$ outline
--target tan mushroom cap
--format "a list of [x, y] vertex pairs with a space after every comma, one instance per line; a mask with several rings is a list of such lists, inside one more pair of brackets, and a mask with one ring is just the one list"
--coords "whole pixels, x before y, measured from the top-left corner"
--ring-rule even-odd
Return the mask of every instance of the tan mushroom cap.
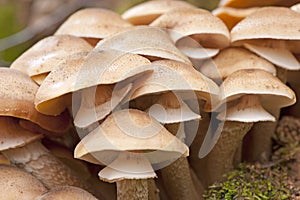
[[300, 13], [295, 12], [288, 8], [280, 7], [265, 7], [259, 9], [255, 12], [251, 14], [243, 20], [238, 23], [231, 31], [231, 40], [235, 45], [239, 45], [247, 42], [251, 42], [259, 39], [258, 44], [263, 43], [262, 39], [273, 39], [273, 42], [279, 42], [283, 39], [285, 41], [287, 46], [289, 46], [289, 44], [300, 40], [300, 34], [299, 30], [300, 24]]
[[222, 96], [223, 102], [225, 101], [227, 102], [233, 100], [242, 96], [246, 94], [255, 94], [260, 96], [260, 100], [264, 108], [265, 108], [269, 111], [273, 107], [279, 108], [291, 105], [295, 103], [296, 101], [295, 93], [287, 86], [283, 83], [275, 76], [263, 70], [259, 69], [246, 69], [244, 70], [240, 70], [233, 73], [226, 78], [220, 87], [222, 92], [223, 92]]
[[63, 95], [70, 94], [73, 92], [86, 88], [102, 84], [113, 84], [127, 79], [132, 77], [139, 76], [150, 73], [151, 70], [149, 65], [150, 61], [144, 57], [134, 54], [111, 50], [92, 52], [88, 54], [82, 54], [74, 55], [70, 57], [58, 67], [49, 74], [40, 87], [36, 95], [35, 104], [38, 111], [47, 114], [57, 114], [63, 111], [71, 102], [67, 100]]
[[187, 156], [189, 151], [187, 146], [165, 129], [161, 124], [144, 112], [138, 110], [130, 109], [128, 110], [120, 110], [107, 117], [105, 121], [97, 128], [86, 136], [79, 142], [74, 151], [75, 157], [96, 164], [103, 164], [107, 165], [113, 161], [120, 151], [126, 151], [139, 153], [143, 153], [151, 163], [158, 163], [183, 156]]
[[9, 68], [0, 68], [0, 116], [10, 116], [14, 117], [28, 120], [33, 122], [37, 124], [43, 128], [50, 131], [57, 132], [63, 132], [67, 130], [70, 126], [70, 117], [66, 111], [57, 117], [49, 116], [42, 114], [37, 111], [34, 106], [34, 100], [38, 87], [34, 81], [27, 75], [17, 70]]
[[221, 51], [212, 61], [207, 61], [200, 67], [200, 71], [205, 75], [210, 78], [214, 80], [224, 79], [228, 76], [235, 71], [242, 69], [261, 69], [267, 71], [272, 74], [276, 76], [276, 69], [274, 65], [266, 60], [243, 48], [235, 47], [231, 47]]
[[102, 39], [118, 32], [122, 29], [133, 25], [129, 24], [126, 20], [122, 19], [120, 15], [110, 10], [98, 8], [87, 8], [78, 11], [71, 15], [58, 29], [54, 35], [73, 35], [78, 37], [87, 38], [91, 38]]
[[80, 52], [90, 51], [92, 50], [92, 46], [84, 40], [80, 38], [73, 36], [62, 35], [60, 36], [50, 36], [41, 40], [34, 45], [19, 57], [12, 63], [11, 68], [17, 69], [31, 76], [47, 73], [54, 69], [61, 61], [63, 61], [70, 55], [76, 54]]
[[164, 13], [165, 13], [174, 9], [183, 8], [195, 8], [195, 6], [183, 1], [175, 1], [177, 0], [171, 1], [167, 1], [151, 0], [153, 1], [148, 1], [137, 5], [129, 9], [122, 14], [122, 17], [131, 23], [135, 25], [147, 25], [149, 24], [158, 17]]
[[295, 11], [296, 12], [300, 13], [300, 3], [298, 3], [296, 4], [292, 6], [291, 5], [291, 10]]
[[10, 149], [24, 146], [29, 143], [39, 139], [43, 136], [40, 134], [33, 133], [22, 128], [18, 123], [18, 119], [10, 117], [5, 117], [1, 116], [0, 119], [0, 151], [2, 151]]
[[181, 97], [171, 92], [167, 92], [159, 96], [157, 101], [148, 110], [149, 115], [151, 116], [161, 123], [166, 124], [175, 123], [199, 119], [202, 117], [200, 115], [192, 111], [188, 106], [181, 98]]
[[72, 186], [62, 186], [49, 191], [42, 195], [35, 198], [35, 200], [77, 200], [96, 200], [98, 199], [85, 190], [81, 188]]
[[257, 7], [245, 8], [240, 8], [224, 7], [220, 7], [215, 9], [212, 11], [212, 14], [221, 19], [225, 24], [230, 31], [235, 25], [246, 17], [254, 12], [258, 9]]
[[106, 38], [102, 40], [96, 45], [95, 50], [99, 50], [112, 49], [120, 51], [133, 53], [138, 54], [145, 56], [163, 59], [168, 59], [175, 60], [187, 63], [191, 63], [187, 57], [178, 50], [166, 32], [161, 29], [156, 27], [144, 26], [136, 26], [127, 29], [110, 37]]
[[31, 200], [40, 195], [46, 192], [47, 192], [47, 190], [43, 184], [36, 178], [32, 175], [16, 167], [10, 166], [0, 165], [0, 189], [1, 187], [0, 199], [14, 199]]
[[105, 118], [113, 109], [115, 109], [130, 91], [132, 88], [132, 84], [131, 83], [123, 85], [118, 86], [114, 85], [100, 85], [93, 87], [85, 89], [81, 92], [82, 97], [81, 104], [79, 109], [75, 116], [74, 121], [75, 126], [82, 128], [88, 127], [90, 125]]
[[263, 0], [265, 1], [257, 0], [221, 0], [219, 4], [219, 8], [220, 7], [222, 6], [227, 7], [244, 8], [260, 6], [290, 6], [300, 1], [298, 0]]
[[195, 97], [200, 99], [204, 99], [207, 101], [211, 101], [215, 100], [218, 96], [219, 92], [219, 87], [210, 79], [205, 76], [195, 69], [194, 69], [192, 65], [188, 65], [184, 63], [176, 61], [170, 60], [161, 60], [153, 62], [153, 74], [148, 79], [143, 82], [139, 88], [135, 91], [131, 97], [133, 99], [143, 96], [143, 95], [154, 94], [170, 91], [192, 93], [196, 96], [191, 97], [191, 98]]
[[162, 28], [167, 29], [170, 35], [175, 42], [186, 37], [190, 37], [195, 40], [203, 46], [210, 48], [223, 48], [228, 46], [230, 42], [229, 32], [225, 24], [218, 18], [213, 15], [208, 11], [203, 9], [179, 9], [163, 14], [149, 25]]

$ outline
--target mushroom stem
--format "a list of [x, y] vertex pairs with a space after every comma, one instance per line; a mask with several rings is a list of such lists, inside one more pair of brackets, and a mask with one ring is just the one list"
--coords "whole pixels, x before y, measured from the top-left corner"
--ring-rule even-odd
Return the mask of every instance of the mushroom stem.
[[243, 138], [253, 125], [253, 123], [249, 123], [232, 121], [226, 121], [223, 127], [221, 135], [218, 141], [212, 151], [208, 155], [206, 161], [206, 170], [205, 177], [206, 175], [206, 180], [209, 185], [218, 180], [222, 178], [223, 174], [233, 169], [233, 162], [235, 153], [239, 146], [242, 142]]
[[11, 163], [16, 165], [19, 167], [24, 169], [39, 179], [48, 189], [52, 189], [58, 186], [70, 185], [80, 187], [86, 189], [90, 188], [78, 178], [74, 172], [55, 157], [39, 142], [41, 141], [36, 141], [31, 143], [30, 143], [25, 146], [17, 148], [6, 150], [2, 152], [10, 161]]
[[148, 200], [148, 192], [149, 194], [148, 187], [148, 180], [146, 179], [123, 179], [125, 180], [118, 181], [117, 184], [117, 199], [120, 200]]
[[[190, 173], [190, 169], [188, 161], [186, 157], [180, 157], [169, 165], [168, 166], [161, 169], [161, 172], [163, 180], [168, 189], [167, 192], [169, 196], [170, 199], [175, 200], [184, 200], [197, 199], [201, 199], [195, 188], [195, 186], [192, 178]], [[182, 141], [184, 141], [184, 131], [182, 135], [180, 132], [180, 126], [184, 125], [179, 123], [174, 123], [172, 124], [166, 124], [165, 126], [169, 132], [178, 137]]]

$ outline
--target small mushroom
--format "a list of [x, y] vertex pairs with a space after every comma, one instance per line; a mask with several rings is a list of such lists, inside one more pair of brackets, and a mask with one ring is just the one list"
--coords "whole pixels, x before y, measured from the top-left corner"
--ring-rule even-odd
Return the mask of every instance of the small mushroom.
[[59, 36], [50, 36], [43, 39], [38, 42], [26, 51], [20, 56], [12, 63], [11, 68], [19, 70], [25, 73], [31, 77], [39, 84], [40, 84], [50, 71], [52, 71], [58, 64], [66, 59], [70, 55], [76, 54], [82, 52], [88, 52], [92, 50], [92, 46], [88, 44], [85, 40], [74, 36], [61, 35]]
[[72, 186], [61, 186], [63, 187], [58, 187], [47, 192], [41, 195], [36, 197], [34, 200], [75, 200], [97, 200], [97, 198], [95, 197], [90, 193], [80, 188]]
[[157, 177], [151, 165], [152, 163], [159, 167], [168, 161], [179, 157], [188, 155], [188, 147], [170, 133], [154, 119], [144, 112], [136, 110], [130, 109], [115, 112], [106, 118], [102, 124], [82, 139], [75, 149], [75, 157], [93, 163], [101, 165], [108, 165], [99, 174], [100, 179], [110, 182], [117, 182], [118, 194], [117, 192], [118, 199], [148, 199], [148, 188], [146, 179]]
[[[148, 113], [154, 118], [161, 123], [164, 124], [168, 131], [185, 143], [184, 121], [199, 120], [201, 116], [193, 112], [181, 99], [171, 92], [167, 92], [159, 96], [157, 102], [148, 109]], [[204, 191], [197, 191], [190, 173], [190, 167], [187, 158], [181, 156], [169, 165], [161, 169], [161, 173], [164, 183], [169, 190], [166, 191], [171, 199], [200, 199], [199, 193], [201, 193]]]
[[[210, 184], [221, 178], [223, 174], [233, 169], [233, 156], [241, 143], [243, 138], [253, 125], [254, 122], [263, 121], [275, 121], [275, 117], [274, 117], [266, 111], [272, 112], [273, 108], [288, 106], [294, 104], [296, 100], [294, 92], [277, 78], [271, 74], [261, 69], [243, 69], [235, 72], [229, 75], [220, 86], [223, 92], [222, 97], [222, 103], [230, 103], [227, 110], [220, 110], [221, 113], [218, 116], [218, 120], [225, 121], [224, 126], [221, 123], [222, 132], [217, 144], [205, 159], [207, 166], [207, 170], [205, 174], [207, 183]], [[241, 98], [237, 104], [234, 100]]]
[[222, 21], [213, 15], [209, 11], [202, 9], [176, 9], [178, 10], [171, 11], [162, 15], [150, 24], [150, 26], [159, 27], [165, 29], [169, 34], [172, 39], [175, 43], [177, 47], [189, 57], [195, 59], [202, 59], [209, 58], [217, 54], [219, 49], [229, 46], [230, 38], [228, 29]]
[[291, 10], [295, 11], [296, 12], [300, 13], [300, 3], [298, 3], [296, 4], [292, 6], [291, 5]]
[[173, 42], [170, 38], [167, 33], [160, 28], [147, 26], [136, 26], [129, 28], [125, 29], [121, 32], [109, 37], [102, 40], [95, 46], [95, 51], [99, 51], [107, 49], [110, 49], [137, 54], [139, 54], [148, 58], [151, 60], [166, 59], [175, 60], [183, 62], [189, 64], [191, 63], [189, 59], [177, 49]]
[[12, 166], [10, 166], [0, 165], [0, 187], [1, 191], [0, 195], [0, 199], [7, 199], [9, 200], [14, 199], [31, 200], [40, 195], [46, 192], [47, 192], [47, 190], [43, 184], [37, 179], [29, 173], [27, 173], [24, 171], [16, 167]]
[[132, 26], [129, 22], [121, 18], [121, 16], [114, 12], [107, 9], [95, 8], [86, 8], [78, 11], [74, 13], [66, 20], [64, 22], [58, 29], [54, 35], [71, 35], [83, 38], [84, 39], [94, 46], [102, 39], [118, 32], [124, 28]]
[[173, 1], [167, 1], [151, 0], [146, 2], [145, 2], [132, 7], [123, 13], [122, 16], [124, 19], [128, 21], [134, 25], [148, 25], [158, 17], [164, 13], [180, 8], [195, 8], [194, 6], [186, 2], [182, 1], [175, 0]]

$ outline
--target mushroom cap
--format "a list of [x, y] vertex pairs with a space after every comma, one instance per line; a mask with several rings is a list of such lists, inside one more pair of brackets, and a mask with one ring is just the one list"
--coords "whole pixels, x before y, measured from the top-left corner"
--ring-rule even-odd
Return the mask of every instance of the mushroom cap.
[[158, 17], [164, 13], [168, 12], [175, 9], [182, 8], [195, 8], [195, 6], [183, 1], [175, 1], [177, 0], [171, 1], [167, 1], [151, 0], [153, 1], [148, 1], [137, 5], [129, 9], [122, 14], [122, 17], [126, 20], [135, 25], [148, 25]]
[[5, 117], [1, 116], [0, 119], [0, 151], [2, 151], [15, 148], [24, 146], [29, 143], [39, 139], [43, 136], [42, 135], [31, 132], [24, 129], [18, 124], [18, 119], [10, 117]]
[[150, 163], [144, 155], [139, 153], [124, 152], [120, 152], [117, 158], [111, 163], [106, 167], [100, 171], [98, 175], [100, 179], [106, 182], [110, 182], [110, 183], [123, 180], [126, 179], [142, 179], [153, 178], [157, 177]]
[[222, 97], [223, 102], [228, 102], [238, 98], [246, 94], [255, 94], [260, 96], [260, 100], [264, 108], [265, 108], [269, 111], [273, 108], [279, 108], [291, 105], [295, 103], [296, 101], [295, 93], [287, 86], [283, 83], [275, 76], [263, 70], [259, 69], [245, 69], [234, 72], [225, 79], [220, 87], [222, 92], [223, 92]]
[[8, 68], [0, 68], [0, 116], [10, 116], [14, 117], [28, 120], [33, 122], [37, 124], [43, 128], [50, 131], [57, 132], [63, 132], [67, 130], [70, 126], [70, 117], [67, 112], [64, 112], [60, 115], [55, 117], [42, 114], [37, 111], [34, 106], [34, 100], [38, 87], [34, 81], [27, 75], [20, 71], [14, 69]]
[[102, 39], [118, 32], [122, 29], [133, 25], [129, 24], [126, 20], [122, 19], [120, 15], [112, 11], [106, 9], [96, 8], [85, 8], [87, 9], [82, 9], [72, 14], [58, 29], [54, 35], [73, 35], [78, 37], [87, 38], [93, 38]]
[[290, 6], [294, 4], [295, 3], [299, 2], [299, 0], [266, 0], [262, 1], [258, 0], [221, 0], [219, 4], [219, 8], [220, 7], [222, 6], [227, 7], [244, 8], [260, 6]]
[[161, 29], [156, 27], [144, 26], [135, 26], [130, 28], [125, 29], [121, 32], [109, 37], [102, 40], [96, 45], [95, 50], [99, 50], [112, 49], [120, 51], [133, 53], [138, 54], [145, 56], [163, 59], [168, 59], [175, 60], [183, 62], [190, 64], [191, 63], [188, 58], [177, 49], [173, 42], [170, 38], [166, 32]]
[[51, 190], [35, 198], [35, 200], [77, 200], [96, 200], [98, 199], [85, 190], [81, 188], [73, 186], [62, 186]]
[[187, 156], [189, 151], [188, 147], [164, 128], [161, 124], [144, 112], [132, 109], [122, 110], [115, 112], [106, 118], [102, 124], [86, 136], [79, 142], [74, 151], [75, 157], [96, 164], [103, 164], [107, 165], [111, 163], [120, 151], [126, 151], [139, 153], [143, 153], [152, 164], [159, 163], [182, 156]]
[[199, 119], [202, 117], [200, 115], [192, 111], [188, 106], [181, 98], [182, 97], [178, 96], [171, 92], [167, 92], [159, 96], [157, 101], [148, 110], [149, 115], [151, 116], [161, 123], [164, 124], [176, 123], [181, 122]]
[[213, 80], [224, 79], [228, 76], [235, 71], [242, 69], [260, 69], [265, 70], [274, 75], [276, 75], [276, 69], [274, 65], [266, 60], [243, 48], [235, 47], [231, 47], [222, 50], [218, 55], [211, 60], [206, 61], [200, 68], [200, 71], [205, 75]]
[[47, 192], [47, 190], [43, 184], [36, 178], [32, 175], [16, 167], [10, 166], [0, 165], [0, 189], [1, 187], [0, 199], [14, 199], [31, 200], [40, 195], [46, 192]]
[[212, 13], [214, 15], [217, 17], [222, 20], [229, 30], [231, 30], [235, 25], [246, 17], [254, 12], [258, 9], [258, 7], [242, 8], [223, 7], [220, 7], [213, 10]]
[[273, 48], [260, 46], [252, 44], [245, 43], [244, 46], [251, 51], [275, 64], [276, 65], [287, 70], [300, 70], [300, 63], [290, 51], [284, 48]]
[[77, 54], [78, 53], [92, 50], [92, 46], [87, 42], [79, 37], [64, 35], [59, 35], [55, 36], [50, 36], [43, 39], [38, 42], [30, 48], [20, 56], [12, 63], [11, 68], [19, 70], [29, 75], [29, 76], [33, 76], [49, 72], [53, 70], [60, 62], [65, 60], [69, 55]]
[[201, 74], [200, 72], [193, 68], [193, 66], [181, 62], [170, 60], [161, 60], [153, 62], [153, 75], [143, 82], [139, 88], [135, 91], [131, 97], [133, 99], [149, 94], [156, 94], [168, 91], [173, 91], [191, 94], [192, 92], [192, 97], [190, 98], [197, 97], [200, 99], [204, 99], [207, 101], [212, 101], [217, 98], [219, 93], [219, 89], [217, 85], [210, 79]]
[[[134, 54], [121, 52], [114, 50], [106, 50], [104, 51], [94, 51], [88, 54], [84, 54], [74, 55], [68, 58], [65, 62], [61, 63], [61, 67], [58, 67], [49, 74], [40, 87], [36, 95], [35, 100], [36, 109], [40, 112], [47, 114], [57, 114], [63, 111], [66, 107], [65, 98], [61, 96], [86, 88], [103, 84], [114, 84], [127, 79], [137, 77], [151, 73], [150, 61], [144, 57]], [[56, 102], [61, 101], [63, 102]]]
[[116, 86], [117, 85], [99, 85], [95, 87], [88, 88], [83, 90], [81, 94], [82, 96], [81, 104], [79, 109], [75, 116], [74, 121], [75, 126], [82, 128], [88, 127], [90, 125], [105, 118], [110, 112], [117, 107], [124, 98], [130, 91], [132, 88], [132, 84], [130, 83], [125, 85], [121, 84]]
[[[300, 34], [299, 30], [300, 24], [300, 13], [295, 12], [288, 8], [280, 7], [265, 7], [259, 9], [245, 18], [245, 19], [239, 22], [231, 31], [231, 42], [237, 45], [245, 42], [249, 42], [252, 40], [266, 39], [281, 40], [285, 40], [291, 42], [296, 40], [300, 40]], [[262, 41], [258, 43], [263, 43]]]
[[178, 9], [164, 14], [151, 23], [150, 26], [159, 27], [167, 30], [174, 41], [176, 42], [181, 39], [186, 37], [190, 37], [195, 40], [203, 46], [211, 48], [223, 48], [229, 46], [230, 40], [229, 32], [227, 28], [223, 22], [218, 18], [213, 15], [208, 11], [203, 9]]

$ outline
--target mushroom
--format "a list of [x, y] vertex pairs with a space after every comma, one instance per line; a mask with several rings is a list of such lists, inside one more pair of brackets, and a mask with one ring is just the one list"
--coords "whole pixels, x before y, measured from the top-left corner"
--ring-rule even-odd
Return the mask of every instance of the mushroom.
[[212, 57], [218, 53], [218, 49], [221, 49], [229, 46], [230, 38], [228, 29], [222, 21], [213, 15], [209, 11], [202, 9], [176, 9], [178, 10], [171, 11], [162, 15], [150, 24], [150, 26], [159, 27], [165, 29], [169, 34], [172, 39], [180, 50], [189, 57], [193, 59], [204, 59]]
[[206, 61], [200, 68], [200, 72], [201, 72], [208, 77], [214, 80], [215, 82], [220, 83], [228, 76], [235, 71], [242, 69], [261, 69], [267, 71], [272, 74], [276, 76], [276, 69], [274, 65], [268, 61], [256, 55], [248, 50], [244, 48], [238, 47], [231, 47], [224, 49], [216, 56], [211, 60]]
[[78, 11], [74, 13], [66, 20], [64, 22], [58, 29], [54, 35], [71, 35], [83, 38], [87, 41], [92, 45], [95, 46], [99, 40], [114, 34], [118, 32], [124, 28], [133, 26], [125, 20], [121, 18], [121, 16], [114, 12], [106, 9], [98, 8], [86, 8]]
[[12, 166], [10, 166], [0, 165], [0, 187], [1, 191], [0, 195], [0, 199], [14, 199], [31, 200], [40, 195], [46, 192], [47, 192], [47, 190], [43, 184], [37, 179], [29, 173], [27, 173], [24, 171], [16, 167]]
[[75, 200], [73, 199], [80, 200], [97, 200], [97, 198], [95, 197], [90, 193], [80, 188], [72, 186], [61, 186], [63, 187], [58, 187], [47, 192], [41, 195], [36, 197], [35, 200]]
[[167, 1], [151, 0], [137, 5], [125, 11], [122, 15], [123, 18], [128, 21], [134, 25], [148, 25], [158, 17], [164, 13], [180, 8], [195, 8], [194, 6], [186, 2], [182, 1], [175, 0], [173, 1]]
[[[35, 99], [35, 105], [37, 110], [42, 113], [56, 115], [72, 105], [77, 104], [79, 98], [75, 98], [75, 92], [79, 93], [86, 88], [91, 88], [92, 91], [97, 91], [96, 85], [100, 93], [104, 92], [100, 88], [104, 89], [102, 85], [115, 85], [122, 81], [126, 80], [128, 81], [127, 85], [139, 78], [144, 78], [152, 72], [149, 66], [150, 62], [149, 60], [141, 56], [129, 53], [126, 53], [114, 50], [106, 50], [104, 51], [94, 52], [94, 51], [88, 54], [71, 56], [63, 63], [49, 74], [37, 92]], [[125, 89], [115, 92], [121, 95], [113, 95], [112, 98], [118, 98], [111, 101], [113, 102], [119, 102], [123, 98], [122, 91], [128, 92], [128, 86], [124, 85]], [[115, 94], [108, 91], [112, 89], [107, 86], [106, 89], [107, 94]], [[106, 116], [108, 111], [105, 109], [101, 116]], [[111, 111], [115, 105], [113, 106], [109, 105], [109, 111]], [[72, 101], [70, 97], [74, 95]], [[123, 86], [121, 82], [119, 86]], [[100, 103], [108, 102], [104, 99], [105, 101]], [[99, 95], [95, 95], [97, 96], [102, 97]]]
[[[299, 50], [300, 35], [298, 30], [300, 25], [299, 21], [300, 17], [300, 14], [295, 12], [288, 8], [280, 7], [264, 7], [266, 8], [261, 8], [247, 17], [236, 25], [231, 31], [232, 41], [233, 45], [243, 45], [251, 51], [268, 60], [277, 66], [277, 75], [283, 82], [287, 82], [287, 70], [300, 70], [300, 64], [292, 53], [297, 53]], [[250, 152], [244, 152], [248, 161], [268, 159], [270, 152], [271, 136], [263, 135], [259, 132], [269, 132], [270, 134], [275, 131], [276, 123], [265, 122], [256, 124], [252, 129], [251, 133], [245, 140], [248, 146], [256, 145], [256, 148]], [[277, 108], [273, 112], [276, 118], [278, 118], [281, 110]], [[280, 18], [274, 18], [274, 13], [281, 16]]]
[[[294, 92], [276, 77], [266, 71], [259, 69], [245, 69], [234, 72], [227, 77], [221, 85], [222, 97], [222, 102], [228, 104], [227, 110], [219, 110], [220, 114], [216, 117], [221, 121], [225, 121], [224, 125], [221, 123], [222, 132], [220, 138], [215, 146], [205, 159], [207, 166], [205, 174], [207, 183], [210, 184], [220, 179], [222, 175], [232, 169], [233, 169], [233, 157], [243, 138], [253, 125], [253, 123], [260, 121], [275, 121], [275, 117], [270, 114], [275, 107], [284, 107], [294, 104], [296, 100]], [[239, 99], [238, 102], [233, 100]]]
[[43, 39], [38, 42], [30, 48], [20, 56], [12, 63], [11, 68], [19, 70], [25, 73], [31, 77], [40, 85], [50, 71], [54, 69], [60, 62], [65, 60], [68, 56], [82, 52], [88, 52], [92, 50], [92, 46], [84, 40], [78, 37], [72, 36], [62, 35], [57, 36], [50, 36]]
[[[184, 121], [199, 120], [201, 116], [193, 112], [181, 99], [171, 92], [167, 92], [159, 96], [157, 102], [149, 108], [147, 112], [154, 118], [161, 123], [164, 124], [168, 131], [185, 143], [185, 138], [184, 125]], [[169, 165], [161, 169], [161, 173], [164, 183], [168, 187], [167, 191], [166, 191], [171, 199], [200, 199], [199, 193], [203, 193], [201, 191], [197, 191], [190, 173], [190, 169], [187, 158], [181, 156]]]
[[133, 53], [143, 55], [151, 60], [164, 59], [168, 59], [180, 61], [185, 63], [190, 64], [189, 59], [178, 50], [170, 38], [167, 33], [166, 33], [161, 29], [156, 27], [142, 26], [136, 26], [125, 29], [121, 32], [109, 37], [102, 40], [95, 46], [95, 51], [99, 51], [107, 49], [112, 49], [120, 51]]
[[148, 188], [146, 179], [157, 177], [151, 165], [152, 164], [159, 168], [168, 163], [168, 161], [179, 157], [188, 155], [188, 147], [170, 133], [154, 119], [144, 112], [138, 110], [131, 109], [116, 111], [106, 118], [102, 124], [82, 139], [75, 149], [75, 157], [93, 163], [101, 165], [108, 165], [99, 174], [100, 179], [110, 182], [117, 182], [117, 193], [118, 199], [148, 199]]
[[212, 11], [212, 14], [221, 19], [230, 31], [238, 22], [239, 22], [249, 15], [256, 11], [258, 8], [259, 7], [241, 8], [223, 7], [218, 7]]
[[[56, 117], [44, 115], [35, 110], [33, 101], [38, 87], [31, 78], [22, 72], [9, 68], [1, 68], [0, 71], [0, 99], [1, 103], [0, 116], [4, 118], [11, 118], [13, 117], [17, 119], [27, 120], [38, 125], [42, 128], [57, 135], [66, 132], [70, 126], [70, 117], [66, 112]], [[12, 164], [15, 164], [36, 175], [47, 187], [51, 187], [62, 184], [74, 184], [80, 186], [84, 185], [74, 173], [67, 167], [60, 162], [51, 154], [48, 151], [39, 141], [23, 146], [29, 142], [20, 141], [23, 143], [16, 146], [9, 147], [14, 149], [3, 151], [3, 154], [9, 159]], [[15, 134], [20, 135], [24, 132], [17, 122], [3, 121], [3, 126], [6, 127], [1, 129], [9, 133], [13, 132]], [[34, 134], [34, 138], [35, 140], [41, 137], [40, 135]], [[58, 176], [58, 179], [53, 177]], [[14, 128], [16, 130], [10, 130]], [[49, 172], [49, 166], [51, 169]]]
[[243, 8], [254, 7], [273, 6], [290, 6], [298, 2], [298, 0], [267, 0], [263, 1], [255, 0], [221, 0], [219, 4], [219, 7], [223, 6], [226, 7]]

